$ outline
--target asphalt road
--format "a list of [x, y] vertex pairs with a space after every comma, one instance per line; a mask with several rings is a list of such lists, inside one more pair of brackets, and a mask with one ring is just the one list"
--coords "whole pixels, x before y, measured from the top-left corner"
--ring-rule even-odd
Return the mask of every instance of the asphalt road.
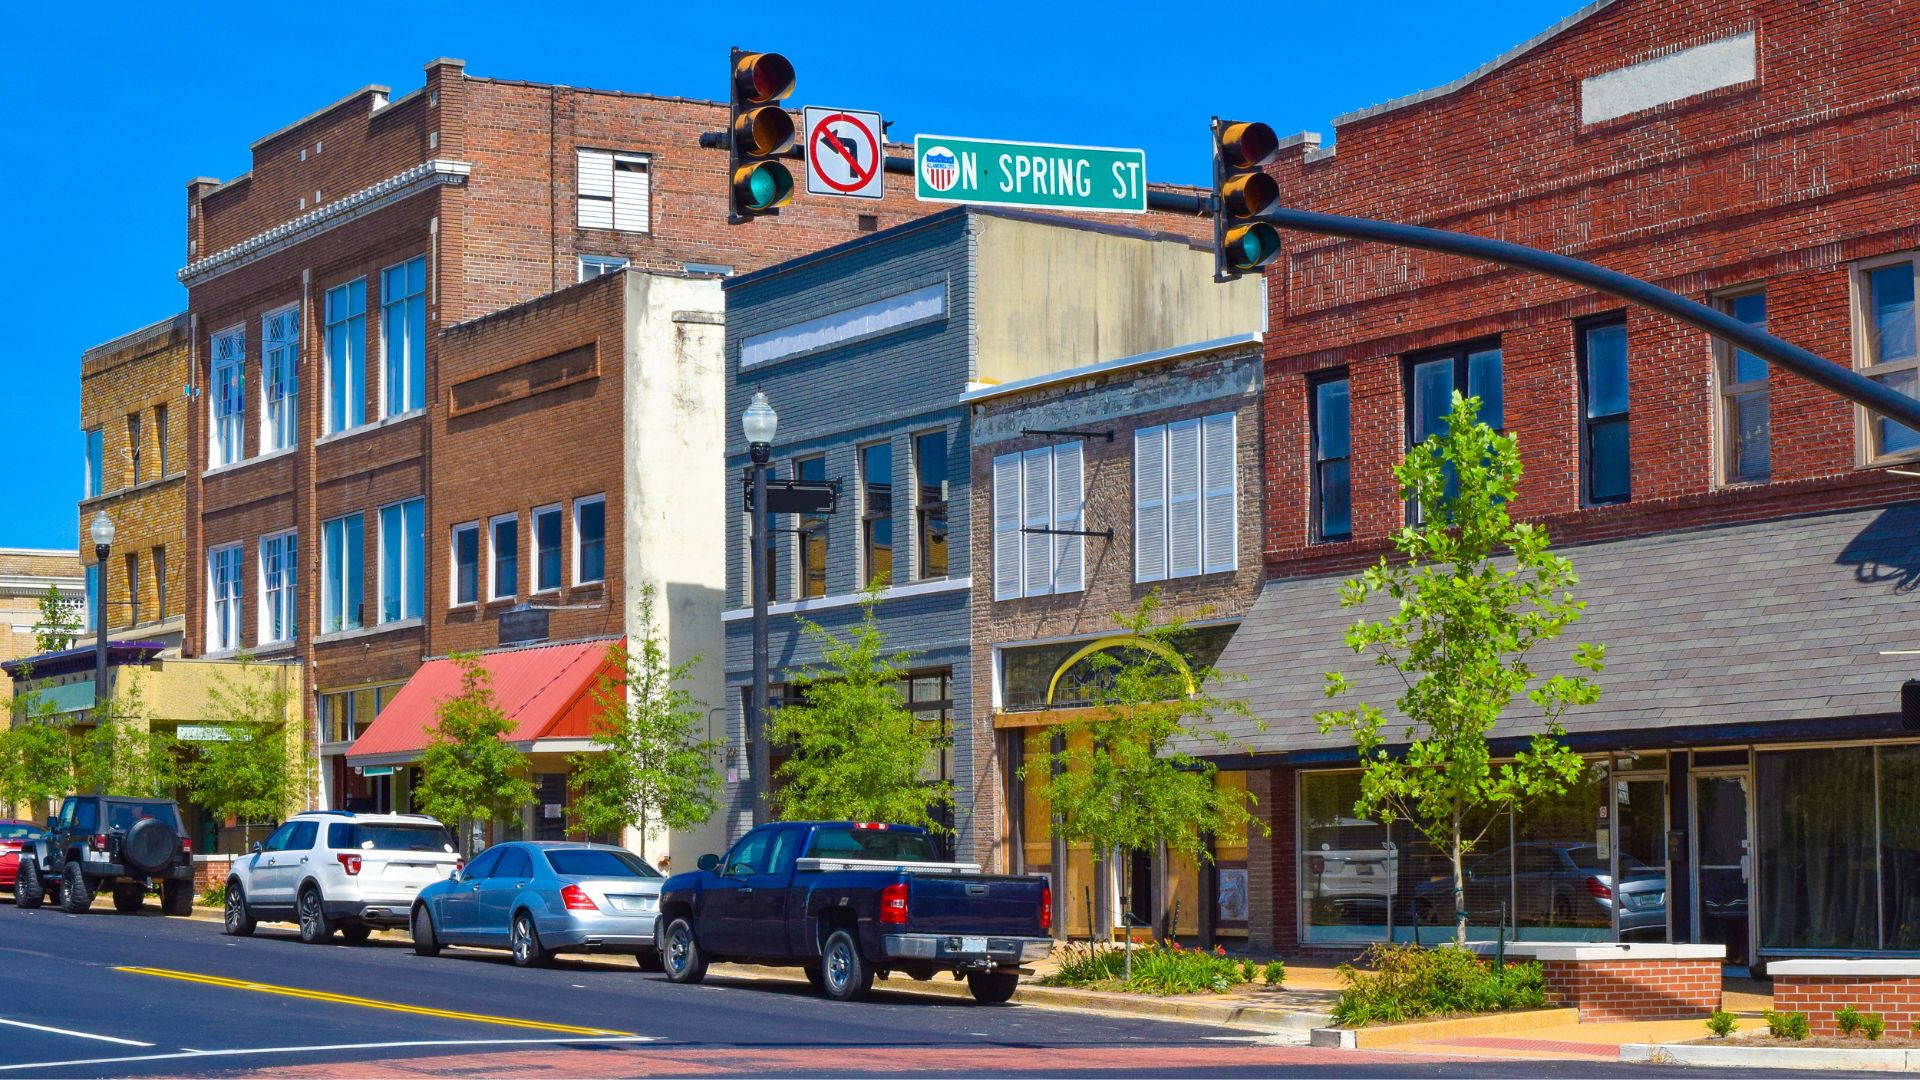
[[450, 949], [434, 960], [415, 956], [402, 935], [380, 935], [367, 945], [303, 946], [287, 928], [263, 926], [253, 939], [225, 937], [216, 922], [96, 911], [83, 917], [7, 905], [0, 907], [0, 1080], [10, 1075], [64, 1076], [245, 1074], [271, 1070], [276, 1075], [465, 1075], [506, 1070], [595, 1076], [751, 1075], [1410, 1076], [1649, 1075], [1650, 1069], [1585, 1062], [1440, 1059], [1311, 1049], [1226, 1029], [1016, 1006], [984, 1007], [961, 1001], [884, 990], [860, 1005], [831, 1004], [793, 981], [713, 979], [697, 987], [675, 986], [620, 959], [616, 966], [563, 959], [550, 970], [517, 970], [501, 952]]

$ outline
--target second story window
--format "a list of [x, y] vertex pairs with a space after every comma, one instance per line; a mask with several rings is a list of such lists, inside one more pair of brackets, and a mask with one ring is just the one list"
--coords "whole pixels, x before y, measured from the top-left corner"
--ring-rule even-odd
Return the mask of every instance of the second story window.
[[258, 642], [262, 645], [292, 640], [297, 633], [296, 600], [298, 577], [297, 539], [293, 531], [261, 538], [259, 555], [260, 593]]
[[328, 290], [325, 296], [326, 405], [324, 421], [325, 432], [330, 435], [365, 423], [365, 279], [361, 278]]
[[154, 432], [156, 440], [159, 475], [165, 478], [171, 471], [171, 457], [169, 445], [169, 407], [163, 403], [154, 407]]
[[582, 282], [613, 273], [629, 265], [629, 258], [615, 256], [583, 255], [578, 255], [578, 280]]
[[[1716, 340], [1716, 382], [1719, 397], [1720, 473], [1722, 483], [1765, 482], [1770, 476], [1770, 422], [1768, 366], [1760, 357]], [[1765, 330], [1767, 315], [1767, 304], [1765, 292], [1752, 292], [1723, 298], [1720, 308], [1743, 323]]]
[[84, 431], [85, 457], [83, 480], [83, 497], [92, 498], [103, 493], [104, 432], [100, 427]]
[[213, 652], [233, 650], [240, 647], [241, 600], [240, 595], [241, 547], [238, 543], [210, 549], [208, 556], [208, 581], [207, 650]]
[[1083, 504], [1084, 500], [1084, 445], [1074, 441], [993, 458], [994, 599], [999, 600], [1081, 591], [1084, 586]]
[[517, 515], [510, 514], [492, 518], [489, 523], [490, 568], [488, 600], [509, 600], [516, 597], [518, 589], [519, 540]]
[[562, 509], [559, 504], [535, 509], [532, 516], [533, 534], [536, 558], [534, 592], [546, 592], [560, 589], [562, 582]]
[[1342, 373], [1311, 383], [1309, 389], [1311, 440], [1312, 486], [1310, 497], [1313, 541], [1321, 542], [1345, 540], [1352, 536], [1350, 398], [1350, 379]]
[[[1857, 276], [1856, 293], [1860, 309], [1857, 321], [1857, 365], [1866, 376], [1901, 394], [1920, 397], [1920, 335], [1916, 331], [1915, 276], [1920, 260], [1908, 255], [1895, 261], [1864, 267]], [[1869, 459], [1909, 452], [1920, 447], [1920, 433], [1889, 419], [1867, 413]]]
[[891, 444], [882, 442], [862, 447], [859, 456], [861, 475], [864, 585], [878, 580], [882, 586], [891, 584], [893, 576], [893, 535], [892, 502], [893, 467]]
[[364, 556], [364, 514], [354, 513], [326, 521], [322, 528], [322, 603], [320, 632], [326, 633], [362, 627], [364, 618], [363, 560]]
[[577, 188], [579, 227], [647, 233], [650, 226], [650, 157], [644, 154], [581, 149], [577, 153], [578, 171]]
[[379, 576], [380, 622], [384, 623], [421, 617], [424, 609], [424, 500], [417, 498], [381, 508], [379, 519]]
[[245, 331], [243, 327], [236, 327], [214, 335], [211, 340], [211, 374], [208, 391], [210, 411], [209, 468], [237, 463], [243, 458], [244, 378]]
[[921, 579], [942, 578], [949, 574], [948, 513], [948, 467], [947, 436], [944, 430], [916, 435], [913, 440], [916, 487], [916, 576]]
[[1236, 417], [1227, 413], [1140, 429], [1135, 432], [1135, 581], [1148, 582], [1235, 569], [1237, 565]]
[[1625, 501], [1631, 496], [1631, 462], [1629, 432], [1628, 345], [1625, 317], [1615, 317], [1582, 325], [1578, 329], [1582, 411], [1583, 501], [1590, 505]]
[[604, 582], [606, 574], [605, 513], [606, 501], [604, 496], [597, 495], [574, 500], [574, 584], [579, 585]]
[[128, 609], [126, 626], [134, 626], [140, 624], [143, 611], [141, 603], [142, 597], [140, 565], [139, 553], [128, 553], [123, 560], [128, 586]]
[[478, 597], [479, 575], [479, 524], [474, 522], [455, 526], [452, 531], [450, 544], [452, 557], [450, 592], [450, 604], [457, 607], [476, 603]]
[[[827, 591], [827, 568], [829, 544], [829, 518], [823, 514], [801, 516], [798, 520], [798, 593], [801, 598], [823, 597]], [[812, 483], [825, 483], [827, 479], [825, 456], [818, 456], [798, 460], [792, 465], [795, 479]]]
[[83, 617], [85, 629], [90, 632], [96, 627], [102, 601], [101, 586], [101, 578], [102, 564], [96, 562], [84, 566], [84, 589], [85, 593]]
[[168, 582], [166, 564], [166, 550], [164, 546], [152, 548], [151, 557], [152, 576], [155, 590], [155, 617], [159, 619], [168, 618]]
[[426, 336], [426, 258], [419, 256], [383, 271], [381, 281], [381, 335], [383, 362], [383, 416], [394, 416], [424, 407], [424, 356]]
[[127, 414], [126, 419], [130, 473], [129, 484], [138, 485], [142, 480], [142, 415], [138, 412]]
[[262, 353], [262, 407], [260, 448], [262, 453], [291, 448], [296, 438], [298, 389], [298, 305], [271, 312], [263, 318]]
[[[1409, 449], [1445, 432], [1454, 391], [1480, 400], [1479, 419], [1496, 430], [1504, 428], [1504, 413], [1501, 352], [1497, 344], [1452, 349], [1415, 356], [1407, 364], [1407, 420]], [[1447, 467], [1447, 496], [1457, 497], [1457, 480], [1449, 463]], [[1418, 520], [1418, 505], [1409, 505], [1410, 520]]]

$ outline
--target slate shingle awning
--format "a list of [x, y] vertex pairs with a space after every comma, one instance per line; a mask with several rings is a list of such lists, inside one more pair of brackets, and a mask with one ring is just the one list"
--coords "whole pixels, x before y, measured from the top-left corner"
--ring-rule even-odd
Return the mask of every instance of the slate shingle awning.
[[[1897, 717], [1901, 682], [1920, 674], [1920, 657], [1879, 655], [1884, 650], [1920, 647], [1920, 502], [1561, 546], [1582, 579], [1574, 594], [1588, 606], [1567, 637], [1536, 659], [1536, 670], [1573, 672], [1565, 657], [1577, 641], [1603, 642], [1608, 652], [1599, 703], [1568, 713], [1568, 735], [1621, 733], [1624, 745], [1646, 745], [1645, 733], [1724, 725], [1764, 726], [1813, 722]], [[1236, 718], [1221, 725], [1231, 740], [1188, 747], [1201, 754], [1270, 754], [1350, 747], [1351, 740], [1338, 733], [1322, 735], [1312, 717], [1325, 707], [1323, 673], [1343, 670], [1354, 688], [1342, 702], [1366, 701], [1387, 710], [1392, 738], [1406, 730], [1394, 705], [1400, 677], [1348, 651], [1342, 636], [1356, 615], [1337, 606], [1341, 576], [1269, 581], [1217, 664], [1220, 671], [1244, 673], [1244, 680], [1224, 685], [1222, 694], [1245, 699], [1267, 730]], [[1539, 711], [1522, 700], [1493, 734], [1519, 737], [1539, 729]]]

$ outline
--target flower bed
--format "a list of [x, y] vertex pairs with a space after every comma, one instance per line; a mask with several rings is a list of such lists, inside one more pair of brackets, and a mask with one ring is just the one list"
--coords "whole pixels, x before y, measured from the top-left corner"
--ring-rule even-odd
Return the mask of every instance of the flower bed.
[[1333, 1007], [1333, 1016], [1337, 1024], [1348, 1027], [1401, 1022], [1422, 1018], [1544, 1008], [1548, 1001], [1541, 964], [1534, 962], [1511, 964], [1496, 968], [1468, 950], [1450, 946], [1428, 948], [1410, 945], [1374, 945], [1364, 959], [1374, 970], [1368, 973], [1343, 964], [1339, 971], [1348, 984]]
[[1130, 968], [1126, 949], [1118, 946], [1070, 943], [1054, 953], [1060, 964], [1059, 970], [1038, 980], [1041, 985], [1165, 995], [1224, 992], [1259, 982], [1270, 988], [1279, 988], [1284, 980], [1284, 966], [1277, 960], [1258, 966], [1253, 961], [1230, 957], [1222, 947], [1208, 950], [1186, 948], [1175, 942], [1154, 942], [1131, 950]]

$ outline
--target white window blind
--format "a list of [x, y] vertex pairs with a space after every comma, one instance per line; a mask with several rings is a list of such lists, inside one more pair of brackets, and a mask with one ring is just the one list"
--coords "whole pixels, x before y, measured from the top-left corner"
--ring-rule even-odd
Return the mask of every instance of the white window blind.
[[577, 183], [578, 223], [579, 227], [644, 232], [650, 229], [650, 159], [648, 155], [581, 149], [577, 151], [578, 176]]
[[1236, 417], [1229, 413], [1137, 430], [1135, 436], [1135, 541], [1136, 581], [1147, 582], [1237, 569], [1237, 504]]
[[1078, 591], [1084, 588], [1084, 537], [1056, 532], [1023, 530], [1079, 530], [1083, 528], [1084, 476], [1083, 444], [1076, 442], [995, 457], [994, 461], [994, 598], [1000, 600]]
[[578, 173], [577, 186], [578, 208], [578, 226], [585, 228], [613, 228], [613, 155], [608, 151], [578, 150]]
[[650, 162], [645, 155], [615, 154], [613, 165], [613, 201], [614, 229], [622, 231], [646, 232], [649, 228]]

